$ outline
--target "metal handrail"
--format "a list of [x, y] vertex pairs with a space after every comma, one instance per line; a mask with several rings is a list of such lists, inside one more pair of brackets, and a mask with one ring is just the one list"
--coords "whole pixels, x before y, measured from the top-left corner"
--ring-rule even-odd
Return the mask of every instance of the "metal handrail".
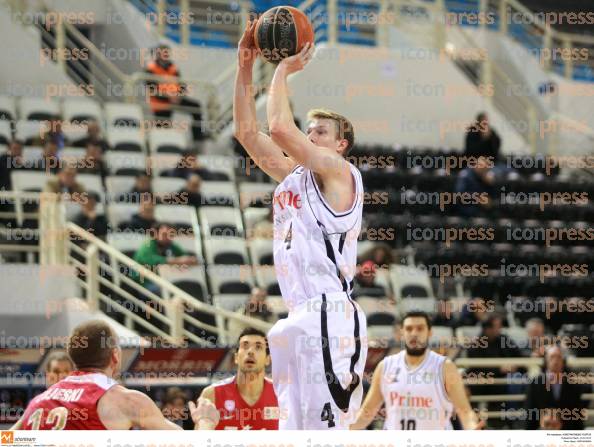
[[[111, 258], [138, 272], [143, 278], [159, 286], [162, 291], [162, 295], [167, 295], [172, 298], [163, 298], [151, 293], [153, 299], [158, 299], [163, 307], [171, 309], [173, 316], [163, 315], [157, 318], [170, 325], [170, 332], [165, 335], [173, 343], [180, 343], [180, 337], [184, 336], [210, 347], [211, 343], [180, 327], [182, 320], [189, 321], [196, 326], [200, 326], [224, 336], [224, 328], [212, 326], [204, 323], [198, 325], [184, 315], [184, 305], [196, 310], [228, 319], [238, 320], [243, 323], [261, 330], [266, 331], [270, 329], [271, 324], [260, 320], [243, 315], [202, 302], [174, 285], [96, 237], [73, 223], [67, 223], [67, 231], [77, 236], [79, 240], [87, 243], [87, 267], [89, 263], [89, 259], [97, 256], [99, 251], [106, 253]], [[93, 277], [99, 274], [97, 267], [94, 271], [87, 269], [86, 283], [91, 291], [87, 296], [91, 308], [98, 308], [98, 300], [102, 298], [98, 292], [98, 287], [93, 291], [89, 284], [94, 282], [110, 285], [113, 290], [124, 295], [131, 296], [117, 284], [111, 283], [105, 278]], [[120, 278], [132, 286], [132, 280], [122, 274]], [[128, 316], [132, 318], [132, 312], [125, 308], [121, 310]], [[143, 290], [143, 294], [149, 295], [150, 292]], [[137, 284], [138, 288], [142, 288], [141, 284]], [[100, 266], [99, 261], [95, 267]]]

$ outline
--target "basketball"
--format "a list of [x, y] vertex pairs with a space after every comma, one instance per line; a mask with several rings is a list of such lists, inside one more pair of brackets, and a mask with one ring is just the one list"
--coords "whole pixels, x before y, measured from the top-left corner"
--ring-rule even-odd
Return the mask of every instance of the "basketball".
[[313, 28], [309, 20], [303, 12], [293, 7], [285, 6], [278, 6], [270, 9], [260, 16], [254, 31], [255, 42], [258, 49], [263, 58], [269, 62], [276, 64], [285, 58], [296, 54], [304, 47], [307, 42], [313, 43], [314, 39], [314, 35]]

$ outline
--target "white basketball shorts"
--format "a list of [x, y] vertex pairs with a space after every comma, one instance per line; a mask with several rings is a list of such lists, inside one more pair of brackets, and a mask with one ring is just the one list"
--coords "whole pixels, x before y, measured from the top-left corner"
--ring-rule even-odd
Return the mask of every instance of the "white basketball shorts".
[[316, 296], [290, 310], [288, 318], [280, 320], [272, 327], [268, 335], [272, 367], [272, 377], [281, 415], [279, 430], [346, 429], [353, 423], [360, 408], [363, 394], [362, 382], [367, 353], [367, 336], [366, 319], [360, 307], [344, 292]]

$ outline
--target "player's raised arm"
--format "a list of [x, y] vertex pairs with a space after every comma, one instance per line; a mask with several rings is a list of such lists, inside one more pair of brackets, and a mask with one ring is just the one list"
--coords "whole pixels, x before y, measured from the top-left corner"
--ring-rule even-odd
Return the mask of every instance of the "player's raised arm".
[[316, 145], [302, 132], [295, 125], [289, 102], [288, 95], [287, 76], [303, 69], [313, 56], [313, 46], [307, 43], [299, 53], [293, 56], [283, 59], [276, 68], [269, 92], [267, 106], [267, 115], [271, 138], [276, 143], [296, 162], [320, 175], [323, 179], [334, 178], [350, 179], [350, 170], [349, 165], [339, 153], [329, 148]]
[[444, 362], [444, 381], [447, 394], [452, 402], [463, 427], [466, 430], [481, 430], [484, 426], [484, 421], [481, 421], [478, 416], [473, 410], [466, 395], [462, 378], [457, 368], [453, 362], [449, 359]]
[[372, 383], [361, 408], [354, 423], [350, 425], [349, 430], [357, 430], [364, 429], [372, 422], [381, 406], [383, 402], [383, 399], [381, 391], [381, 378], [383, 374], [383, 359], [375, 369], [373, 374]]
[[272, 140], [269, 136], [259, 131], [257, 121], [252, 80], [252, 72], [257, 53], [253, 37], [256, 21], [249, 22], [239, 43], [238, 52], [238, 67], [235, 84], [233, 113], [234, 117], [234, 135], [257, 165], [265, 172], [279, 182], [287, 176], [296, 165], [294, 161], [286, 157], [281, 150]]

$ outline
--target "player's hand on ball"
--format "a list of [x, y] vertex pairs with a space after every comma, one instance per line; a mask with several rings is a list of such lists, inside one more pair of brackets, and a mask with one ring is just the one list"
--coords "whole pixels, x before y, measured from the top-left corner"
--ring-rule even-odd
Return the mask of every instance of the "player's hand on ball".
[[256, 26], [257, 20], [250, 20], [247, 25], [241, 38], [238, 45], [238, 52], [239, 66], [242, 68], [251, 66], [256, 59], [258, 55], [258, 51], [255, 44], [254, 31]]
[[283, 67], [286, 71], [287, 74], [295, 73], [303, 69], [309, 62], [313, 57], [315, 49], [314, 45], [308, 42], [304, 46], [302, 50], [298, 53], [292, 56], [284, 58], [279, 64], [279, 68]]
[[196, 405], [191, 400], [188, 404], [192, 420], [200, 429], [214, 429], [219, 422], [220, 416], [216, 407], [210, 400], [203, 398], [199, 398]]

